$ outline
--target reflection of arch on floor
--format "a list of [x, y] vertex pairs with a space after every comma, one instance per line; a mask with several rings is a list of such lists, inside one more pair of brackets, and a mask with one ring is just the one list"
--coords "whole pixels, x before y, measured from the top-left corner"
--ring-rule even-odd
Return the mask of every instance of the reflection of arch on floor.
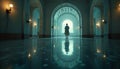
[[[55, 9], [52, 14], [51, 19], [51, 27], [52, 27], [51, 31], [51, 35], [54, 36], [64, 35], [63, 32], [63, 27], [61, 27], [65, 25], [62, 24], [64, 20], [65, 21], [67, 19], [71, 20], [73, 23], [73, 25], [71, 27], [71, 32], [73, 30], [73, 32], [75, 32], [70, 34], [74, 36], [78, 36], [82, 35], [82, 27], [81, 29], [82, 25], [82, 18], [81, 14], [78, 9], [79, 8], [77, 8], [73, 5], [69, 3], [66, 3], [62, 4], [55, 8]], [[61, 12], [60, 10], [64, 10], [64, 11]], [[66, 10], [63, 9], [69, 9], [65, 11]], [[72, 12], [71, 14], [71, 10], [72, 8]], [[67, 12], [67, 13], [64, 12], [68, 11]], [[70, 13], [69, 11], [70, 9]], [[73, 29], [72, 28], [73, 26]]]

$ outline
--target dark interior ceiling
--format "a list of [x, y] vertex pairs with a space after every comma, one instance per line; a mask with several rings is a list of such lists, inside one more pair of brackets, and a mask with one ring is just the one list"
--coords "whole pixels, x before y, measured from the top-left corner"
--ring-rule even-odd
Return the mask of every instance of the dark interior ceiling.
[[69, 1], [67, 2], [72, 1], [83, 2], [84, 1], [88, 3], [89, 3], [93, 0], [41, 0], [45, 3], [54, 2], [62, 1], [60, 2], [66, 2]]

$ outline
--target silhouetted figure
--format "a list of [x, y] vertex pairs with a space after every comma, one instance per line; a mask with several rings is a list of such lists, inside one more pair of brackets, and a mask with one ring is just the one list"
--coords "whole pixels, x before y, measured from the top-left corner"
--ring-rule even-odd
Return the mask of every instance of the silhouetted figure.
[[69, 28], [68, 24], [66, 24], [65, 29], [65, 36], [68, 37], [69, 35]]
[[70, 39], [66, 38], [65, 43], [65, 49], [67, 55], [69, 51], [69, 40]]

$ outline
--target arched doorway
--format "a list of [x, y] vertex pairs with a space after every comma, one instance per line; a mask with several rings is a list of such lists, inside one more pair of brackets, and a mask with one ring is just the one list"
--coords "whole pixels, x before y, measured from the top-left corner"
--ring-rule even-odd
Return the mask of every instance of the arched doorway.
[[39, 22], [40, 18], [40, 12], [39, 8], [35, 8], [37, 9], [34, 9], [32, 16], [33, 25], [32, 30], [32, 35], [34, 36], [38, 35], [39, 28], [39, 24], [40, 20]]
[[100, 8], [96, 7], [94, 7], [93, 12], [93, 20], [94, 18], [93, 26], [94, 32], [94, 36], [101, 36], [102, 34], [102, 14]]
[[82, 17], [80, 12], [77, 7], [76, 7], [73, 5], [69, 3], [66, 3], [62, 4], [56, 7], [53, 12], [52, 14], [51, 21], [51, 28], [52, 26], [51, 32], [52, 38], [54, 36], [55, 37], [64, 36], [64, 28], [67, 23], [70, 28], [69, 32], [70, 30], [70, 35], [71, 37], [76, 36], [81, 36], [82, 34], [82, 27], [81, 29], [82, 25]]
[[106, 22], [109, 22], [109, 3], [108, 5], [109, 1], [107, 0], [93, 0], [91, 5], [90, 14], [90, 31], [91, 35], [95, 36], [93, 37], [100, 36], [108, 37], [109, 29], [108, 30], [109, 26], [108, 28], [109, 24]]
[[29, 18], [32, 20], [31, 23], [31, 32], [30, 32], [32, 36], [38, 36], [42, 35], [43, 25], [43, 12], [41, 2], [38, 0], [30, 0], [30, 14]]

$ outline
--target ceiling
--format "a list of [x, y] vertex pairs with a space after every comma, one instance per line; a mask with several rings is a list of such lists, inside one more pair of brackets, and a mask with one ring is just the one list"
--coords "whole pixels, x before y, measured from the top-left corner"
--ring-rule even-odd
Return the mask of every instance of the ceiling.
[[30, 4], [33, 8], [34, 7], [40, 6], [40, 1], [38, 0], [30, 0]]
[[82, 1], [89, 3], [91, 3], [89, 2], [93, 0], [41, 0], [45, 3], [54, 2], [59, 2], [57, 1], [62, 2], [68, 2], [66, 1], [70, 2], [68, 1], [73, 1], [76, 2], [74, 1], [79, 2], [84, 2]]

